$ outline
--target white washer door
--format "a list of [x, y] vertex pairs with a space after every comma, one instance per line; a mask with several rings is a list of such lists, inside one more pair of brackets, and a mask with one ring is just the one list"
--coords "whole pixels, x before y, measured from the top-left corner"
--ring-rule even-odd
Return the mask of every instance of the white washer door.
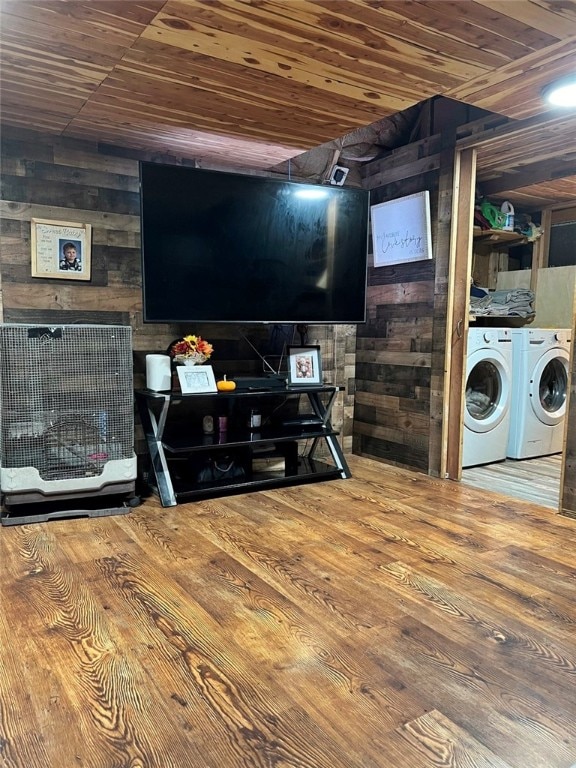
[[510, 384], [511, 378], [510, 368], [504, 356], [495, 349], [479, 349], [468, 356], [465, 401], [464, 423], [466, 427], [475, 432], [480, 433], [488, 432], [498, 426], [507, 414], [510, 404], [511, 388]]
[[566, 350], [556, 348], [549, 350], [540, 357], [535, 366], [530, 381], [530, 402], [535, 415], [544, 424], [553, 426], [561, 422], [565, 415], [568, 381], [568, 366], [569, 356]]

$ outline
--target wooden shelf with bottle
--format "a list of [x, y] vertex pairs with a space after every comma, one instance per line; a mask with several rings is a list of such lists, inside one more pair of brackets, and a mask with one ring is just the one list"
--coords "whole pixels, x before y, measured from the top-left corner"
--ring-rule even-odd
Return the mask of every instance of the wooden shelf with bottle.
[[479, 243], [484, 243], [494, 246], [503, 245], [501, 246], [519, 245], [528, 242], [526, 237], [517, 231], [511, 231], [496, 229], [490, 229], [484, 230], [477, 226], [473, 226], [473, 239]]

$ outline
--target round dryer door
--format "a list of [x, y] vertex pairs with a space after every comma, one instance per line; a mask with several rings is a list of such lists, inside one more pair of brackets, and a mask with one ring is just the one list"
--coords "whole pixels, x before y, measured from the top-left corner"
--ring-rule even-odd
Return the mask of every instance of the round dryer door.
[[530, 401], [534, 412], [537, 418], [546, 425], [553, 426], [561, 422], [565, 414], [568, 383], [568, 352], [561, 349], [550, 349], [539, 359], [534, 369], [530, 382]]
[[467, 379], [466, 383], [464, 425], [474, 432], [483, 433], [494, 429], [504, 418], [510, 406], [511, 389], [510, 384], [510, 368], [505, 358], [494, 350], [479, 349], [469, 356], [467, 366]]

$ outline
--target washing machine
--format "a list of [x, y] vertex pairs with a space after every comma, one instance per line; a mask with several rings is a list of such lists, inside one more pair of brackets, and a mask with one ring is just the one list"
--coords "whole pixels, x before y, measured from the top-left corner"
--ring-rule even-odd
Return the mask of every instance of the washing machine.
[[466, 467], [499, 461], [506, 458], [510, 420], [512, 361], [512, 343], [511, 328], [470, 328], [468, 332], [462, 466]]
[[511, 420], [507, 454], [509, 458], [520, 459], [542, 456], [561, 452], [563, 447], [564, 427], [568, 390], [568, 375], [571, 339], [571, 332], [566, 329], [522, 329], [512, 329], [513, 353], [513, 380]]

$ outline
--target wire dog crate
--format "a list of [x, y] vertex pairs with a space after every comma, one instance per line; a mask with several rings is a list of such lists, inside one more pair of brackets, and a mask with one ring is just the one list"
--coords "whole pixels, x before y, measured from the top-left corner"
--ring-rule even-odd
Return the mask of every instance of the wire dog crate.
[[[117, 495], [135, 499], [136, 459], [134, 452], [134, 426], [131, 328], [122, 326], [70, 325], [51, 327], [36, 325], [0, 324], [0, 490], [3, 496], [2, 523], [33, 522], [59, 516], [97, 515], [118, 513], [129, 510], [129, 506], [102, 509], [97, 500], [105, 495]], [[23, 514], [26, 504], [35, 514]]]

